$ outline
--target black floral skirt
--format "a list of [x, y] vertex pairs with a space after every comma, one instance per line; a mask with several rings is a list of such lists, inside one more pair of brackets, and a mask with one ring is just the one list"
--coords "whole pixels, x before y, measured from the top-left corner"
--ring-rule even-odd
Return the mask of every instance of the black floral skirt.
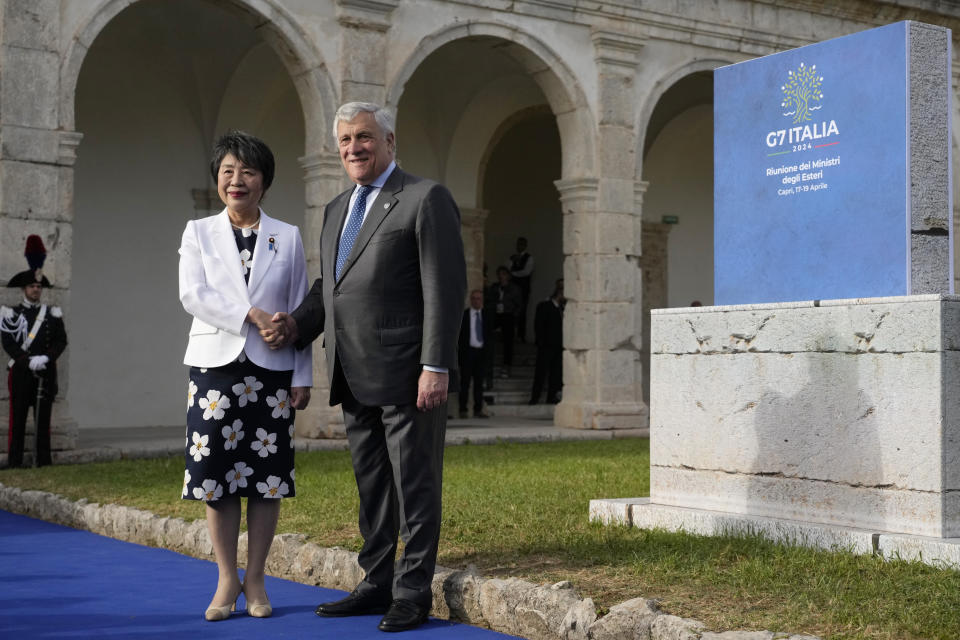
[[210, 368], [191, 367], [188, 387], [185, 456], [186, 465], [182, 493], [183, 498], [211, 502], [234, 495], [249, 497], [276, 498], [293, 497], [295, 492], [294, 447], [294, 423], [295, 411], [290, 405], [290, 386], [293, 371], [272, 371], [256, 366], [242, 354], [239, 360], [220, 367]]

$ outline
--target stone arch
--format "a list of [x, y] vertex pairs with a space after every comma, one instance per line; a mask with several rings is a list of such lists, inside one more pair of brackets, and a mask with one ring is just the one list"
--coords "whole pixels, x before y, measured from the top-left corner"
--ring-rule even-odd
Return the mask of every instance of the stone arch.
[[679, 81], [692, 74], [704, 71], [711, 71], [717, 67], [732, 64], [734, 60], [715, 58], [709, 58], [687, 62], [664, 73], [652, 86], [642, 107], [638, 112], [638, 119], [635, 125], [636, 135], [636, 180], [641, 180], [643, 169], [643, 154], [650, 121], [656, 107], [665, 94]]
[[[590, 111], [586, 96], [575, 76], [560, 56], [543, 42], [517, 26], [495, 21], [469, 21], [439, 30], [423, 38], [415, 50], [403, 64], [387, 91], [386, 105], [396, 110], [407, 83], [426, 58], [443, 46], [461, 39], [484, 36], [501, 39], [508, 43], [504, 50], [524, 69], [543, 92], [557, 121], [563, 151], [562, 176], [568, 178], [594, 175], [596, 163], [595, 146], [595, 121]], [[475, 166], [484, 150], [480, 150], [473, 160]], [[475, 187], [470, 193], [476, 193]]]
[[490, 156], [498, 144], [510, 130], [518, 123], [538, 114], [544, 113], [547, 108], [540, 106], [533, 106], [524, 108], [510, 116], [499, 125], [493, 133], [479, 161], [477, 202], [481, 207], [484, 205], [482, 195], [482, 188]]
[[[305, 129], [305, 148], [309, 154], [329, 149], [331, 144], [325, 129], [336, 108], [337, 93], [319, 52], [304, 30], [278, 0], [228, 0], [228, 4], [249, 20], [251, 24], [273, 48], [289, 72], [303, 109]], [[59, 124], [63, 131], [75, 130], [75, 104], [76, 90], [82, 64], [91, 45], [106, 25], [123, 10], [137, 2], [137, 0], [104, 0], [87, 17], [67, 46], [60, 69]]]

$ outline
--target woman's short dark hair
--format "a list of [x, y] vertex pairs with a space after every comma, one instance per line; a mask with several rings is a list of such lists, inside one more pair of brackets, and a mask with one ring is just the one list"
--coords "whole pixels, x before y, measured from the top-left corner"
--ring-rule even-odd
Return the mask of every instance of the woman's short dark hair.
[[213, 155], [210, 167], [212, 179], [217, 182], [219, 169], [224, 157], [229, 153], [234, 155], [240, 162], [261, 172], [263, 176], [263, 185], [264, 193], [272, 183], [275, 171], [275, 162], [273, 154], [267, 145], [259, 138], [239, 130], [231, 130], [220, 137], [213, 146]]

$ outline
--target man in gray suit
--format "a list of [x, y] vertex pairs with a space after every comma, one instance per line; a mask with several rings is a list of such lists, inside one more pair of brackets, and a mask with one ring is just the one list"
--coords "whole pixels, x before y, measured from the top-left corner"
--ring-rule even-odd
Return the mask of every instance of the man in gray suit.
[[[392, 115], [372, 103], [347, 103], [337, 111], [334, 128], [343, 165], [354, 186], [326, 206], [321, 234], [321, 274], [301, 305], [290, 314], [276, 314], [274, 331], [265, 331], [264, 339], [278, 346], [292, 341], [303, 349], [323, 332], [331, 387], [330, 405], [341, 404], [360, 498], [359, 527], [365, 542], [358, 559], [367, 576], [347, 598], [317, 606], [320, 616], [343, 616], [385, 613], [378, 627], [386, 632], [413, 629], [425, 621], [432, 605], [431, 584], [435, 567], [440, 526], [442, 466], [449, 388], [456, 388], [457, 344], [466, 287], [466, 273], [458, 209], [449, 191], [440, 184], [405, 173], [394, 163], [395, 139]], [[395, 567], [398, 533], [404, 541], [404, 552]]]

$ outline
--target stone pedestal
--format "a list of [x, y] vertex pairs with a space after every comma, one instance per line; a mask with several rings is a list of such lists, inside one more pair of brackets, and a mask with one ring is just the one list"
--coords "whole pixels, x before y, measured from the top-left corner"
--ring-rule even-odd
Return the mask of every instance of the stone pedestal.
[[[657, 310], [652, 315], [651, 492], [649, 510], [672, 509], [677, 527], [703, 513], [852, 528], [862, 531], [943, 538], [960, 537], [960, 354], [960, 296], [923, 295], [909, 297]], [[644, 508], [633, 507], [633, 522], [643, 522]]]

